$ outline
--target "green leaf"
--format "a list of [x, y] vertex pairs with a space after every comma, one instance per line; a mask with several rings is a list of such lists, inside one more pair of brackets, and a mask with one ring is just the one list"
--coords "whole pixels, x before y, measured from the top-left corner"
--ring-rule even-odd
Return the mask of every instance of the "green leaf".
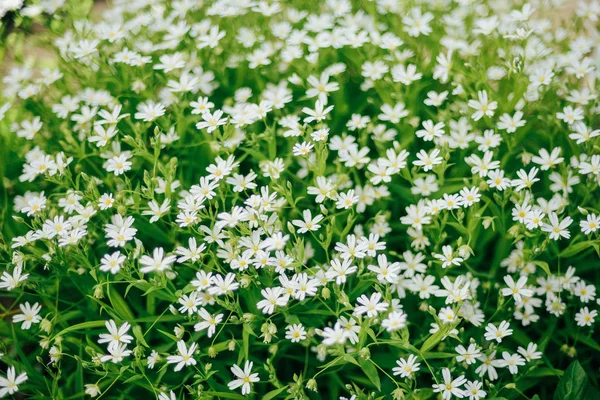
[[445, 329], [443, 329], [443, 327], [429, 337], [423, 344], [420, 350], [421, 353], [424, 353], [436, 346], [442, 339], [446, 334]]
[[251, 156], [254, 161], [258, 162], [267, 159], [267, 157], [261, 152], [253, 149], [243, 148], [245, 147], [240, 147], [239, 149], [244, 152]]
[[164, 231], [166, 230], [160, 229], [157, 225], [149, 223], [144, 219], [147, 217], [141, 217], [135, 219], [135, 225], [140, 235], [141, 236], [151, 241], [157, 242], [161, 244], [172, 244], [172, 238]]
[[286, 323], [291, 324], [289, 325], [301, 323], [300, 319], [297, 316], [293, 315], [286, 315], [285, 318]]
[[377, 389], [381, 391], [381, 384], [377, 369], [372, 361], [367, 359], [359, 358], [358, 362], [361, 368], [365, 374]]
[[351, 363], [357, 366], [361, 366], [360, 365], [356, 360], [356, 359], [349, 354], [344, 354], [342, 357], [343, 360], [349, 363]]
[[548, 263], [543, 261], [535, 260], [532, 261], [532, 263], [540, 267], [547, 275], [551, 275], [551, 274]]
[[148, 348], [150, 347], [147, 343], [142, 332], [141, 326], [137, 325], [133, 327], [132, 331], [134, 335], [138, 342], [139, 343]]
[[243, 331], [242, 335], [243, 341], [243, 352], [240, 352], [238, 359], [238, 364], [242, 362], [242, 357], [243, 355], [247, 361], [249, 359], [250, 339], [249, 341], [250, 337], [251, 328], [249, 324], [244, 324], [243, 327]]
[[132, 376], [124, 381], [123, 380], [123, 384], [125, 384], [133, 382], [140, 379], [143, 379], [143, 376], [141, 375], [134, 375]]
[[527, 378], [531, 378], [552, 377], [559, 377], [563, 375], [565, 373], [561, 370], [547, 367], [539, 367], [533, 369], [526, 373], [527, 374], [522, 377]]
[[586, 336], [580, 336], [579, 338], [578, 336], [578, 341], [595, 350], [600, 352], [600, 345], [598, 342], [591, 338]]
[[177, 342], [179, 339], [175, 336], [171, 334], [168, 332], [164, 331], [160, 329], [158, 329], [159, 332], [169, 338], [175, 342]]
[[585, 371], [576, 359], [573, 363], [571, 363], [560, 380], [553, 398], [556, 400], [580, 400], [585, 398], [589, 385], [588, 378]]
[[283, 393], [284, 391], [288, 389], [288, 386], [287, 385], [277, 389], [273, 390], [265, 394], [262, 398], [264, 400], [268, 400], [276, 398], [279, 394]]
[[427, 360], [432, 359], [437, 359], [452, 358], [456, 357], [456, 353], [438, 352], [425, 352], [427, 353], [423, 353], [423, 358]]
[[107, 290], [109, 298], [115, 312], [117, 312], [120, 318], [126, 321], [131, 321], [135, 319], [135, 317], [127, 304], [121, 295], [113, 288], [108, 290]]
[[245, 400], [246, 398], [247, 397], [238, 394], [226, 392], [208, 391], [207, 391], [203, 394], [214, 396], [218, 398], [229, 399], [234, 399]]
[[569, 246], [565, 249], [559, 254], [559, 257], [564, 258], [572, 257], [572, 256], [576, 255], [589, 248], [595, 245], [595, 241], [583, 241], [585, 242], [580, 242]]
[[90, 321], [77, 324], [70, 326], [69, 327], [64, 329], [54, 336], [56, 337], [60, 336], [64, 336], [67, 333], [79, 330], [88, 330], [88, 329], [104, 327], [106, 321], [102, 320], [98, 320], [100, 321]]

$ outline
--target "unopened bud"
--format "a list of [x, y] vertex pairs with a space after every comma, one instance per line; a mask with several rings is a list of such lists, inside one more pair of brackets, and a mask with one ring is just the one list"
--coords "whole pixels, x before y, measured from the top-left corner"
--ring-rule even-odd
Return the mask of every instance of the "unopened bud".
[[369, 359], [370, 357], [370, 351], [366, 346], [359, 351], [359, 356], [364, 359]]
[[94, 286], [94, 297], [97, 299], [103, 299], [104, 297], [102, 285], [98, 284], [99, 285]]

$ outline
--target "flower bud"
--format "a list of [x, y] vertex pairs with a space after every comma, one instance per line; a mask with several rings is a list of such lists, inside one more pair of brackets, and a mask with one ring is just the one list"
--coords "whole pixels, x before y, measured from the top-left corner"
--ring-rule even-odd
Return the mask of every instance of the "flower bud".
[[214, 346], [210, 346], [207, 351], [209, 357], [211, 358], [215, 358], [217, 354], [217, 352]]
[[94, 292], [93, 296], [97, 299], [103, 299], [104, 297], [102, 285], [99, 284], [94, 286]]
[[94, 384], [86, 384], [85, 387], [85, 394], [89, 395], [90, 397], [94, 397], [98, 396], [101, 392], [101, 391], [98, 385]]
[[370, 352], [369, 348], [365, 347], [359, 351], [359, 356], [364, 359], [369, 359], [370, 357]]
[[276, 344], [274, 344], [270, 346], [268, 351], [269, 351], [270, 354], [274, 355], [276, 354], [278, 349], [278, 345]]
[[307, 381], [306, 388], [315, 392], [317, 392], [317, 383], [315, 379], [311, 379]]
[[394, 400], [400, 400], [404, 399], [405, 395], [405, 393], [403, 389], [401, 388], [397, 388], [392, 392], [392, 396]]
[[484, 217], [482, 222], [482, 226], [487, 230], [492, 224], [493, 222], [493, 218], [489, 217]]
[[179, 325], [174, 328], [174, 333], [177, 338], [178, 339], [180, 340], [183, 336], [185, 332], [185, 330], [181, 325], [180, 327]]
[[50, 333], [52, 329], [52, 324], [48, 319], [44, 318], [41, 322], [40, 325], [41, 329], [47, 333]]

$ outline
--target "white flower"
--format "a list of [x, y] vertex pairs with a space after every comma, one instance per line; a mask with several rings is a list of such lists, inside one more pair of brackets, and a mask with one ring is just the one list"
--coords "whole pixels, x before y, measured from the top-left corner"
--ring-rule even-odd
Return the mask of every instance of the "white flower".
[[575, 318], [577, 325], [582, 327], [587, 326], [591, 326], [595, 323], [595, 318], [598, 314], [598, 311], [594, 310], [589, 311], [588, 307], [583, 307], [576, 313]]
[[114, 342], [108, 345], [108, 349], [109, 355], [104, 355], [100, 357], [100, 361], [104, 363], [109, 361], [116, 364], [122, 362], [124, 358], [129, 356], [132, 354], [132, 350], [127, 350], [127, 345], [122, 343]]
[[558, 240], [562, 238], [570, 239], [570, 233], [567, 228], [570, 226], [573, 221], [572, 217], [567, 216], [560, 222], [557, 215], [554, 211], [548, 217], [550, 221], [550, 224], [546, 223], [542, 223], [541, 230], [550, 233], [550, 239], [554, 240]]
[[455, 349], [458, 354], [456, 358], [457, 362], [461, 362], [465, 361], [469, 365], [474, 364], [476, 360], [480, 355], [480, 350], [476, 344], [472, 343], [466, 348], [462, 345], [457, 346]]
[[525, 126], [526, 122], [525, 120], [522, 120], [523, 112], [517, 110], [512, 117], [506, 113], [499, 117], [499, 121], [497, 124], [498, 129], [505, 130], [509, 133], [513, 133], [519, 128]]
[[330, 75], [326, 73], [322, 73], [318, 79], [312, 75], [307, 78], [307, 83], [312, 86], [306, 91], [306, 96], [309, 98], [313, 98], [318, 96], [318, 101], [325, 105], [328, 102], [327, 97], [329, 93], [339, 90], [339, 84], [336, 82], [329, 82]]
[[111, 319], [111, 320], [105, 322], [105, 325], [109, 333], [107, 334], [100, 334], [99, 337], [98, 343], [108, 343], [108, 347], [117, 345], [120, 343], [125, 344], [129, 344], [133, 339], [133, 337], [127, 334], [131, 326], [128, 322], [124, 322], [120, 327], [117, 327], [115, 321]]
[[365, 295], [361, 295], [357, 300], [358, 305], [355, 306], [354, 313], [356, 315], [361, 315], [366, 313], [369, 318], [375, 317], [379, 312], [384, 312], [388, 309], [389, 305], [387, 302], [381, 302], [382, 295], [378, 292], [374, 292], [370, 297], [370, 298]]
[[441, 261], [442, 261], [442, 268], [446, 268], [453, 265], [456, 266], [460, 265], [463, 261], [463, 257], [454, 256], [454, 252], [451, 246], [447, 245], [442, 246], [442, 254], [433, 253], [433, 256]]
[[158, 400], [177, 400], [175, 393], [172, 391], [170, 391], [169, 394], [165, 393], [159, 393], [158, 398]]
[[150, 215], [151, 217], [149, 221], [151, 224], [157, 221], [170, 210], [170, 199], [166, 198], [160, 206], [154, 199], [148, 203], [150, 210], [144, 210], [141, 215]]
[[113, 172], [115, 176], [121, 175], [131, 169], [132, 164], [129, 160], [129, 156], [126, 154], [122, 154], [113, 157], [106, 162], [105, 166], [106, 172]]
[[239, 366], [235, 364], [231, 367], [231, 372], [235, 375], [236, 379], [228, 383], [228, 389], [233, 390], [242, 387], [242, 395], [247, 395], [251, 393], [251, 384], [260, 381], [258, 373], [251, 373], [252, 369], [253, 363], [246, 360], [243, 371]]
[[261, 295], [265, 298], [258, 302], [257, 306], [263, 313], [268, 314], [273, 314], [275, 306], [284, 306], [288, 304], [289, 296], [283, 288], [279, 287], [275, 287], [273, 288], [268, 288], [261, 290]]
[[164, 115], [166, 111], [165, 106], [160, 103], [155, 103], [151, 101], [146, 101], [148, 102], [138, 104], [137, 108], [138, 112], [134, 115], [135, 119], [142, 120], [146, 122], [151, 122]]
[[288, 326], [287, 325], [285, 338], [289, 340], [293, 343], [297, 343], [298, 342], [306, 339], [307, 332], [306, 331], [302, 324], [293, 324]]
[[28, 378], [27, 374], [24, 372], [17, 376], [14, 366], [11, 366], [7, 368], [6, 377], [0, 376], [0, 398], [4, 398], [7, 394], [10, 395], [16, 393], [19, 389], [18, 385], [24, 383]]
[[91, 397], [95, 397], [97, 396], [102, 392], [97, 384], [85, 384], [85, 394], [89, 395]]
[[500, 360], [495, 360], [496, 351], [492, 351], [490, 355], [480, 354], [479, 359], [482, 363], [475, 371], [481, 378], [487, 373], [491, 381], [498, 379], [498, 375], [496, 369], [496, 368], [501, 366]]
[[3, 272], [0, 278], [0, 289], [5, 289], [10, 291], [20, 286], [22, 282], [26, 281], [30, 274], [22, 274], [22, 268], [20, 265], [16, 265], [11, 275], [7, 270]]
[[518, 374], [518, 366], [522, 366], [525, 365], [525, 359], [518, 354], [511, 354], [505, 351], [502, 354], [503, 360], [499, 360], [499, 366], [504, 367], [508, 367], [511, 374]]
[[191, 315], [194, 313], [199, 312], [197, 308], [202, 302], [198, 296], [199, 292], [195, 291], [188, 295], [184, 294], [178, 299], [178, 303], [182, 306], [179, 308], [179, 312], [184, 313], [188, 313], [186, 314]]
[[304, 122], [309, 123], [314, 121], [321, 122], [331, 110], [335, 107], [332, 105], [325, 108], [323, 101], [317, 100], [315, 105], [315, 109], [313, 110], [306, 107], [302, 109], [302, 112], [310, 116], [304, 118]]
[[213, 295], [222, 295], [235, 290], [239, 289], [239, 283], [235, 282], [236, 275], [232, 273], [229, 273], [224, 277], [219, 274], [215, 275], [213, 279], [213, 284], [208, 290], [209, 293]]
[[357, 267], [352, 265], [352, 260], [348, 258], [342, 259], [336, 258], [331, 261], [331, 264], [325, 275], [330, 281], [335, 279], [337, 285], [341, 285], [346, 282], [347, 276], [352, 274], [357, 271]]
[[324, 219], [324, 215], [317, 215], [313, 218], [310, 210], [303, 210], [303, 216], [304, 220], [292, 220], [292, 224], [300, 228], [297, 233], [305, 233], [309, 231], [316, 231], [322, 226], [318, 223]]
[[176, 261], [177, 257], [173, 255], [165, 256], [163, 247], [154, 248], [152, 257], [144, 255], [140, 258], [139, 263], [144, 267], [140, 268], [140, 273], [159, 272], [171, 269], [171, 264]]
[[401, 329], [406, 327], [407, 318], [407, 314], [402, 311], [394, 311], [389, 313], [387, 317], [381, 323], [382, 327], [386, 329], [386, 331], [391, 332]]
[[533, 290], [526, 288], [527, 276], [521, 276], [516, 283], [510, 275], [504, 276], [504, 280], [508, 287], [501, 290], [502, 296], [513, 296], [515, 302], [520, 303], [522, 302], [523, 297], [530, 297], [534, 294]]
[[217, 110], [213, 113], [207, 111], [201, 115], [203, 120], [199, 122], [195, 125], [199, 129], [206, 129], [208, 133], [212, 133], [214, 131], [220, 126], [227, 124], [227, 118], [221, 118], [223, 115], [223, 111]]
[[385, 254], [381, 254], [377, 256], [378, 266], [372, 265], [368, 265], [368, 269], [373, 272], [377, 274], [377, 278], [379, 282], [396, 283], [399, 277], [399, 273], [401, 269], [401, 263], [397, 262], [389, 263]]
[[427, 36], [433, 31], [429, 25], [429, 24], [434, 18], [433, 14], [429, 13], [422, 14], [421, 9], [416, 7], [410, 10], [410, 15], [405, 15], [402, 20], [402, 23], [405, 25], [404, 30], [412, 37], [417, 37], [421, 35]]
[[211, 315], [205, 308], [201, 308], [199, 312], [198, 311], [199, 316], [204, 320], [194, 325], [194, 331], [201, 331], [208, 328], [207, 335], [210, 339], [214, 334], [216, 330], [216, 325], [220, 323], [223, 319], [223, 314]]
[[542, 355], [542, 353], [537, 351], [537, 345], [534, 343], [529, 343], [527, 347], [527, 349], [525, 349], [519, 346], [517, 351], [520, 354], [529, 362], [536, 359], [541, 359]]
[[105, 254], [101, 260], [100, 270], [104, 272], [109, 272], [113, 274], [117, 274], [121, 270], [122, 266], [126, 259], [126, 256], [121, 254], [119, 250], [111, 254]]
[[547, 170], [563, 162], [565, 160], [559, 156], [561, 152], [561, 148], [557, 147], [553, 149], [551, 154], [545, 149], [541, 149], [539, 152], [539, 156], [534, 156], [531, 160], [535, 163], [541, 166], [541, 170]]
[[418, 358], [412, 354], [408, 356], [408, 359], [401, 358], [398, 360], [396, 362], [398, 366], [392, 369], [393, 375], [400, 375], [401, 378], [414, 378], [414, 373], [420, 370], [420, 363], [416, 362]]
[[437, 138], [443, 137], [444, 133], [445, 122], [440, 122], [434, 125], [434, 122], [431, 120], [427, 120], [422, 123], [423, 129], [417, 130], [415, 133], [417, 137], [421, 138], [426, 141], [432, 141]]
[[492, 117], [498, 105], [496, 101], [489, 102], [487, 92], [484, 90], [478, 92], [478, 100], [470, 99], [467, 105], [471, 108], [475, 109], [475, 111], [472, 115], [471, 118], [476, 121], [480, 120], [484, 116]]
[[155, 351], [157, 350], [152, 350], [150, 355], [147, 358], [148, 368], [153, 369], [156, 363], [156, 362], [160, 361], [161, 358], [158, 352]]
[[106, 210], [112, 207], [115, 201], [112, 193], [103, 193], [98, 200], [98, 207], [102, 210]]
[[183, 339], [177, 342], [177, 349], [179, 353], [178, 355], [171, 355], [167, 357], [167, 364], [177, 364], [174, 369], [175, 372], [179, 371], [186, 366], [193, 366], [197, 363], [193, 356], [195, 352], [197, 347], [197, 343], [192, 343], [188, 349]]
[[487, 394], [482, 388], [484, 383], [476, 380], [474, 381], [469, 381], [465, 384], [464, 391], [465, 397], [468, 396], [469, 400], [479, 400], [485, 398]]
[[365, 62], [362, 66], [362, 76], [373, 80], [373, 81], [377, 80], [382, 79], [385, 74], [389, 71], [389, 67], [383, 62], [379, 60], [373, 62]]
[[421, 166], [425, 172], [432, 170], [434, 166], [442, 164], [443, 159], [439, 156], [440, 150], [436, 148], [429, 154], [424, 150], [420, 150], [417, 156], [418, 160], [413, 161], [413, 165]]
[[180, 256], [177, 260], [178, 263], [183, 263], [188, 261], [195, 262], [199, 260], [202, 256], [204, 251], [208, 247], [202, 242], [199, 247], [197, 244], [196, 238], [193, 237], [188, 239], [188, 248], [181, 246], [177, 247], [175, 253]]
[[386, 103], [381, 106], [382, 114], [378, 115], [378, 119], [382, 121], [388, 121], [395, 124], [401, 122], [399, 121], [410, 114], [405, 108], [405, 103], [396, 103], [393, 107]]
[[510, 329], [510, 324], [506, 321], [502, 321], [498, 327], [491, 323], [488, 324], [485, 328], [485, 332], [484, 336], [487, 341], [491, 341], [496, 340], [497, 343], [501, 343], [503, 338], [512, 334], [514, 330]]
[[292, 152], [294, 156], [299, 157], [308, 157], [311, 153], [314, 148], [314, 144], [305, 141], [305, 142], [295, 144], [293, 147]]
[[460, 387], [467, 382], [467, 379], [462, 375], [455, 379], [452, 379], [449, 368], [444, 368], [442, 371], [443, 379], [443, 383], [432, 385], [434, 393], [441, 393], [444, 400], [449, 400], [453, 396], [459, 398], [463, 398], [465, 395], [464, 391]]
[[12, 323], [17, 323], [22, 322], [21, 327], [22, 329], [27, 330], [31, 328], [32, 324], [37, 324], [43, 319], [38, 315], [41, 310], [41, 305], [37, 302], [32, 305], [31, 306], [29, 302], [25, 302], [25, 304], [19, 304], [19, 309], [20, 307], [22, 313], [14, 315], [12, 319]]
[[406, 66], [402, 64], [398, 64], [392, 68], [392, 77], [394, 82], [399, 82], [405, 85], [409, 85], [413, 82], [421, 79], [423, 75], [417, 72], [417, 68], [414, 64], [410, 64]]

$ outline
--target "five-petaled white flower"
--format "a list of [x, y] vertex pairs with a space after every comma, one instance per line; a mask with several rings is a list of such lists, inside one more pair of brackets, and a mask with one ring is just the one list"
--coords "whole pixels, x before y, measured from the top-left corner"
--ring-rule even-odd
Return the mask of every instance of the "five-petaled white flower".
[[183, 340], [177, 341], [177, 349], [179, 354], [175, 355], [171, 355], [167, 357], [167, 364], [176, 364], [174, 371], [176, 372], [181, 370], [186, 366], [192, 366], [196, 365], [197, 361], [193, 357], [197, 347], [197, 343], [192, 343], [189, 348], [188, 348]]
[[242, 388], [242, 395], [246, 395], [250, 394], [251, 390], [251, 384], [260, 381], [258, 373], [252, 373], [253, 362], [246, 360], [243, 371], [236, 363], [231, 368], [231, 372], [235, 375], [236, 379], [228, 383], [228, 387], [230, 390], [234, 390], [240, 387]]

